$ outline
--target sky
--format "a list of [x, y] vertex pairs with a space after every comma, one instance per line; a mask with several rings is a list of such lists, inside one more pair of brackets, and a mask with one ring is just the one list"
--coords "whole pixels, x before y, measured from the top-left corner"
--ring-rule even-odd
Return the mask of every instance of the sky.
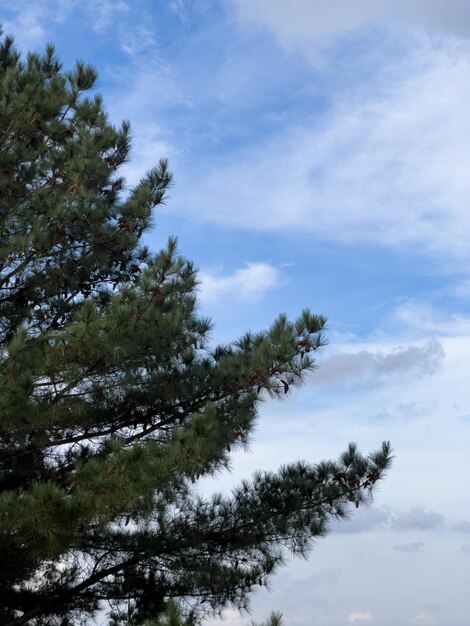
[[0, 20], [23, 52], [53, 41], [67, 68], [80, 58], [97, 66], [100, 90], [112, 121], [131, 120], [134, 152], [124, 174], [132, 185], [161, 157], [167, 157], [176, 178], [165, 206], [159, 209], [147, 241], [156, 251], [172, 233], [178, 236], [180, 250], [201, 269], [200, 309], [214, 320], [213, 341], [231, 341], [247, 330], [265, 329], [281, 310], [293, 318], [305, 307], [328, 316], [328, 345], [317, 358], [318, 370], [286, 401], [264, 403], [249, 452], [235, 455], [232, 472], [202, 485], [207, 492], [229, 490], [234, 483], [260, 469], [272, 470], [299, 457], [313, 462], [336, 457], [354, 440], [365, 453], [390, 439], [395, 453], [394, 466], [377, 492], [372, 507], [355, 513], [350, 521], [334, 524], [305, 561], [293, 559], [271, 579], [271, 591], [261, 590], [253, 597], [251, 617], [229, 610], [210, 625], [241, 626], [280, 610], [287, 626], [469, 626], [470, 540], [470, 383], [470, 4], [465, 0], [231, 0], [18, 0], [0, 5]]

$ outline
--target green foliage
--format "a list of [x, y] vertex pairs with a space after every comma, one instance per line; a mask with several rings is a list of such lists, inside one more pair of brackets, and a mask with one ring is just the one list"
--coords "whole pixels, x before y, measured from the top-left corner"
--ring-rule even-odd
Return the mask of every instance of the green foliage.
[[257, 624], [254, 622], [251, 623], [251, 626], [281, 626], [283, 625], [283, 621], [282, 616], [280, 613], [272, 613], [269, 619], [263, 624]]
[[[129, 124], [116, 128], [109, 123], [99, 96], [87, 96], [97, 80], [94, 68], [79, 63], [72, 72], [63, 72], [51, 46], [22, 60], [8, 37], [0, 45], [0, 481], [0, 622], [6, 626], [74, 626], [86, 622], [95, 611], [111, 606], [113, 625], [139, 624], [152, 619], [159, 626], [196, 623], [204, 615], [228, 605], [245, 608], [250, 590], [266, 583], [270, 575], [283, 561], [287, 552], [306, 555], [314, 538], [326, 534], [329, 519], [347, 517], [350, 506], [364, 504], [390, 464], [390, 446], [364, 458], [352, 445], [338, 462], [294, 463], [275, 473], [259, 473], [226, 497], [200, 498], [192, 486], [200, 476], [213, 475], [227, 466], [231, 452], [249, 443], [259, 403], [266, 395], [285, 397], [314, 366], [312, 354], [323, 345], [324, 318], [305, 311], [294, 323], [281, 315], [266, 332], [248, 333], [235, 343], [211, 348], [207, 342], [211, 324], [196, 313], [197, 276], [193, 265], [179, 255], [174, 238], [156, 255], [141, 245], [141, 236], [150, 227], [153, 209], [162, 201], [172, 178], [163, 160], [134, 189], [126, 189], [118, 170], [129, 154]], [[186, 602], [185, 616], [171, 598]]]
[[[155, 619], [145, 619], [141, 624], [141, 626], [193, 626], [193, 623], [184, 612], [180, 604], [171, 597], [166, 603], [162, 612]], [[121, 614], [117, 613], [112, 614], [110, 619], [109, 626], [120, 626], [124, 623], [128, 626], [135, 622], [128, 621], [132, 619], [128, 611], [127, 616], [121, 612]]]

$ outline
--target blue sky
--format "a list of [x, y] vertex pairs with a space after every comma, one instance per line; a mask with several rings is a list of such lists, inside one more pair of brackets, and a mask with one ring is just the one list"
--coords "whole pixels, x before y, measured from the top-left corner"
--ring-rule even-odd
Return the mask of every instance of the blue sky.
[[[333, 528], [330, 536], [318, 543], [307, 562], [293, 560], [272, 580], [271, 593], [261, 591], [252, 599], [253, 617], [261, 620], [272, 610], [283, 611], [288, 626], [467, 626], [470, 573], [470, 512], [468, 443], [470, 434], [470, 209], [470, 8], [465, 0], [330, 0], [328, 5], [318, 0], [56, 0], [16, 1], [0, 8], [0, 19], [24, 51], [53, 41], [68, 68], [78, 57], [96, 65], [111, 120], [130, 119], [134, 136], [133, 157], [125, 169], [132, 184], [163, 155], [168, 158], [176, 179], [166, 206], [158, 212], [147, 242], [157, 249], [171, 233], [179, 236], [181, 252], [194, 260], [201, 273], [201, 310], [215, 321], [214, 340], [231, 340], [247, 329], [263, 329], [282, 310], [294, 317], [304, 306], [329, 317], [329, 345], [318, 358], [319, 368], [296, 395], [281, 403], [265, 403], [249, 454], [235, 456], [232, 473], [204, 486], [208, 491], [226, 489], [242, 476], [300, 458], [314, 461], [338, 455], [352, 439], [367, 451], [391, 439], [397, 459], [372, 508]], [[246, 624], [250, 618], [227, 611], [224, 625]]]

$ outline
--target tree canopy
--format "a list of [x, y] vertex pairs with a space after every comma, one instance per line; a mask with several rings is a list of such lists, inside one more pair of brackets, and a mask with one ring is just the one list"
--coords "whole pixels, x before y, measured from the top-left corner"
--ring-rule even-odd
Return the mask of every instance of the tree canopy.
[[93, 92], [97, 72], [81, 62], [71, 71], [63, 71], [51, 45], [43, 54], [31, 53], [23, 60], [10, 37], [2, 37], [0, 48], [0, 557], [0, 622], [5, 626], [71, 626], [87, 622], [96, 610], [108, 610], [113, 625], [138, 624], [158, 618], [170, 598], [180, 601], [188, 624], [226, 606], [246, 607], [250, 591], [264, 584], [289, 553], [306, 555], [314, 538], [325, 535], [330, 518], [344, 518], [352, 507], [366, 503], [390, 464], [390, 444], [364, 457], [352, 443], [337, 461], [291, 463], [275, 473], [260, 472], [234, 489], [231, 495], [202, 498], [197, 491], [197, 479], [226, 469], [232, 451], [248, 444], [262, 399], [288, 395], [314, 366], [312, 355], [324, 344], [325, 318], [305, 310], [294, 322], [281, 314], [265, 332], [249, 332], [229, 345], [210, 346], [211, 322], [197, 313], [197, 273], [193, 264], [180, 255], [173, 237], [162, 251], [152, 252], [142, 244], [142, 235], [150, 228], [153, 210], [163, 201], [172, 177], [163, 159], [133, 188], [127, 188], [119, 169], [129, 157], [130, 128], [127, 122], [116, 128], [109, 121], [100, 96]]

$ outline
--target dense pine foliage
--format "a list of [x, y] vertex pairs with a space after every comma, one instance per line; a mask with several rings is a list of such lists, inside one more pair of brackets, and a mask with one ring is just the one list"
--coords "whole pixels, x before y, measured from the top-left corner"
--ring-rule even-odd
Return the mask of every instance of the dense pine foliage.
[[[99, 95], [89, 95], [97, 79], [93, 68], [79, 63], [72, 72], [63, 71], [50, 46], [43, 55], [30, 54], [23, 61], [9, 38], [2, 38], [0, 52], [0, 514], [0, 623], [5, 626], [86, 624], [97, 609], [108, 610], [115, 626], [157, 619], [166, 624], [181, 609], [189, 623], [227, 605], [245, 607], [250, 590], [264, 584], [288, 552], [306, 554], [315, 538], [325, 534], [329, 518], [341, 517], [370, 498], [371, 491], [390, 464], [389, 444], [363, 458], [352, 444], [337, 462], [295, 463], [270, 474], [261, 472], [235, 489], [231, 496], [202, 499], [195, 490], [197, 479], [225, 468], [231, 451], [248, 443], [256, 419], [258, 403], [265, 397], [287, 395], [313, 367], [312, 355], [323, 343], [324, 318], [305, 311], [293, 322], [281, 315], [266, 332], [248, 333], [230, 345], [209, 346], [210, 321], [199, 316], [196, 309], [197, 276], [193, 264], [179, 255], [173, 238], [161, 252], [151, 253], [140, 241], [150, 224], [153, 210], [163, 199], [172, 178], [163, 160], [130, 190], [118, 171], [129, 155], [129, 124], [116, 128], [109, 123]], [[170, 603], [164, 618], [160, 614], [171, 597], [181, 604]]]

